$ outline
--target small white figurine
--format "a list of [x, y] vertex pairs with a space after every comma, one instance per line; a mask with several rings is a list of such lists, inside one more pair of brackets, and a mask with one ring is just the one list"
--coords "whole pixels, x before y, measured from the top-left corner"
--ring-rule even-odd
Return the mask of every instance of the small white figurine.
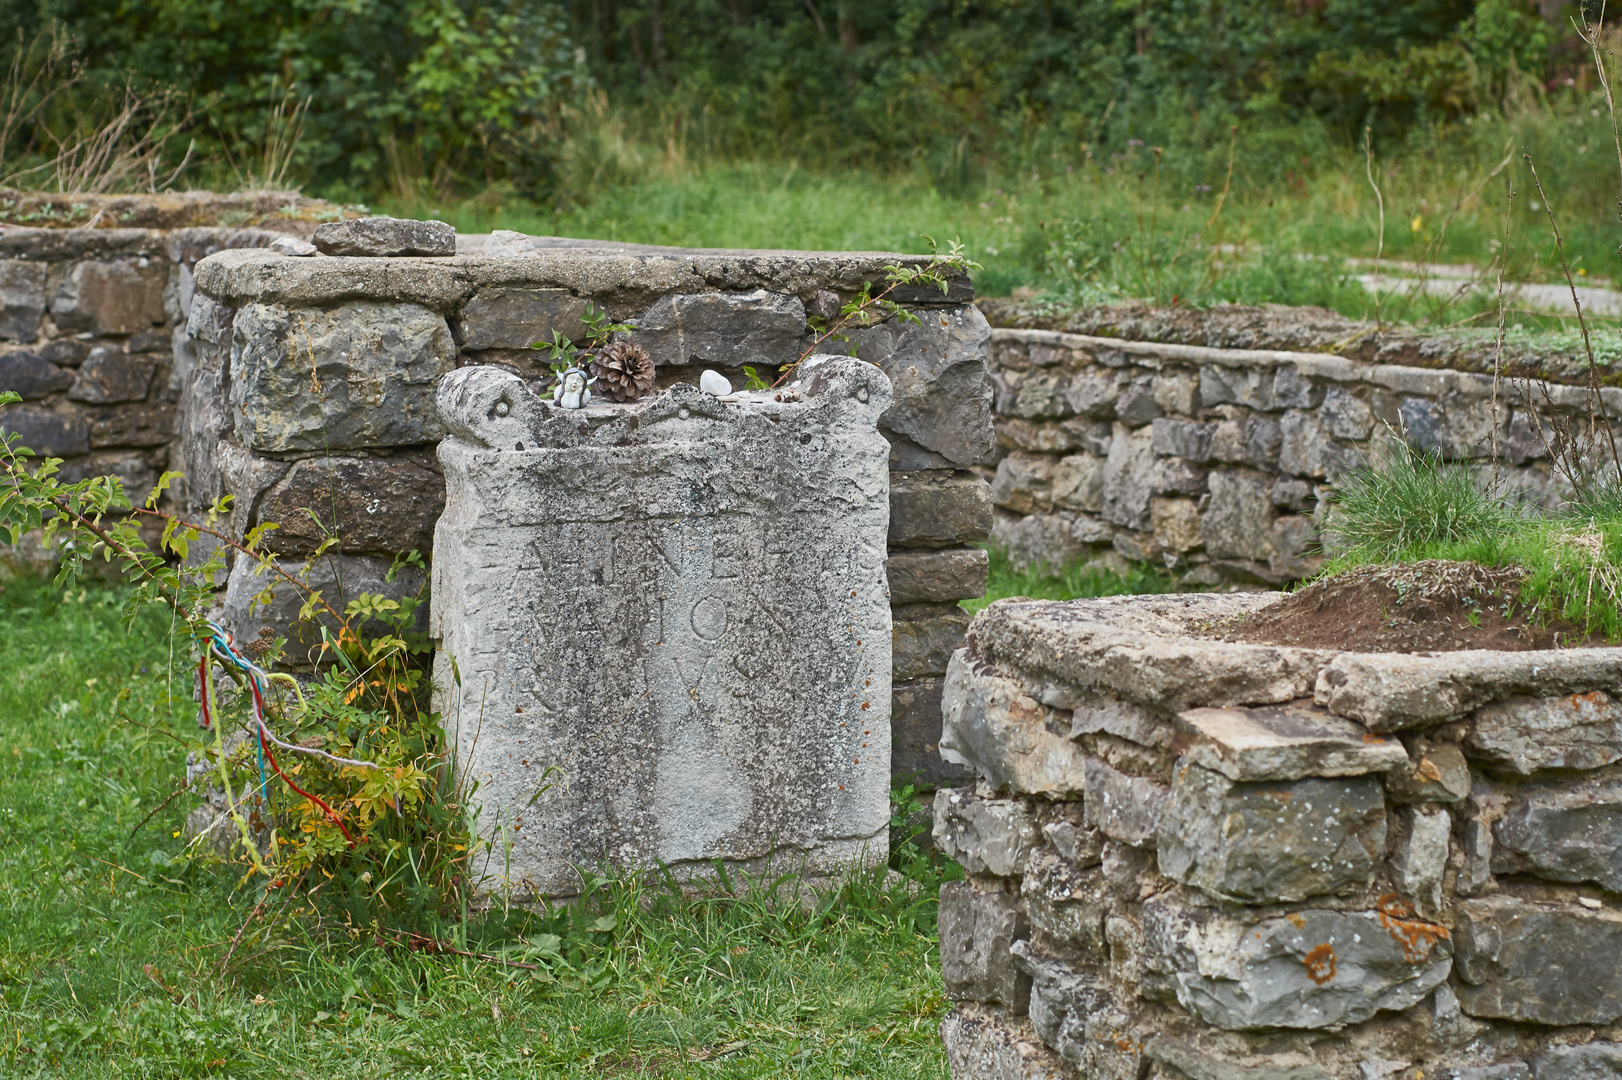
[[587, 379], [585, 372], [580, 368], [571, 366], [562, 373], [553, 394], [554, 400], [559, 408], [571, 410], [583, 408], [590, 403], [591, 393], [589, 386], [597, 381], [596, 377]]
[[731, 383], [724, 377], [715, 371], [706, 369], [702, 372], [700, 380], [700, 390], [705, 393], [719, 398], [730, 395], [732, 391]]

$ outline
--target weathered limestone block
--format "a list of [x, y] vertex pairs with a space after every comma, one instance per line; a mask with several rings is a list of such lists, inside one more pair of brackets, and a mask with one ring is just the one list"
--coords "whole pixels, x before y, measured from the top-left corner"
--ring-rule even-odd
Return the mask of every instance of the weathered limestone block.
[[16, 444], [30, 449], [40, 456], [64, 457], [89, 452], [88, 426], [83, 416], [63, 414], [32, 406], [12, 405], [0, 410], [0, 433], [16, 435], [20, 438]]
[[354, 257], [400, 257], [404, 256], [447, 257], [456, 255], [456, 236], [454, 227], [440, 221], [421, 221], [383, 217], [374, 217], [323, 223], [315, 229], [313, 241], [318, 250], [328, 255]]
[[1201, 403], [1207, 407], [1228, 403], [1264, 411], [1274, 408], [1273, 393], [1274, 371], [1263, 368], [1231, 368], [1213, 364], [1201, 366], [1199, 373]]
[[231, 358], [230, 403], [238, 438], [257, 451], [338, 450], [418, 444], [436, 441], [443, 432], [434, 409], [434, 382], [454, 367], [455, 344], [443, 317], [414, 304], [355, 300], [330, 310], [290, 310], [279, 305], [249, 304], [235, 315]]
[[875, 367], [847, 357], [814, 357], [795, 371], [801, 401], [781, 403], [758, 391], [725, 403], [682, 384], [649, 401], [565, 411], [547, 404], [510, 373], [484, 365], [460, 369], [443, 381], [438, 402], [450, 435], [439, 447], [448, 501], [435, 535], [433, 634], [442, 641], [435, 668], [440, 710], [458, 743], [463, 774], [478, 780], [479, 827], [510, 851], [497, 886], [554, 897], [578, 890], [578, 865], [669, 866], [678, 873], [705, 873], [714, 861], [763, 870], [769, 858], [816, 876], [885, 859], [890, 771], [890, 611], [884, 581], [889, 449], [876, 424], [889, 399], [888, 380]]
[[892, 749], [891, 772], [894, 784], [910, 784], [923, 791], [970, 783], [973, 779], [972, 769], [946, 762], [939, 753], [943, 727], [941, 707], [944, 678], [932, 677], [902, 681], [892, 684]]
[[1275, 551], [1270, 539], [1273, 514], [1269, 482], [1251, 473], [1220, 469], [1209, 472], [1207, 479], [1212, 499], [1201, 520], [1201, 531], [1207, 553], [1214, 558], [1233, 558], [1266, 561]]
[[308, 458], [295, 463], [275, 487], [265, 492], [258, 504], [255, 523], [279, 525], [266, 541], [272, 549], [288, 554], [310, 554], [328, 538], [338, 538], [340, 549], [347, 553], [403, 554], [415, 550], [427, 555], [432, 551], [434, 526], [444, 507], [444, 478], [425, 463], [408, 457], [368, 458]]
[[945, 674], [950, 656], [961, 644], [972, 616], [956, 603], [912, 604], [895, 605], [892, 609], [892, 670], [894, 679], [904, 679]]
[[1143, 1056], [1154, 1062], [1170, 1067], [1189, 1080], [1329, 1080], [1329, 1074], [1318, 1065], [1243, 1065], [1223, 1060], [1202, 1052], [1187, 1042], [1158, 1032], [1144, 1041]]
[[163, 296], [168, 274], [165, 265], [143, 257], [108, 261], [88, 261], [75, 264], [58, 278], [53, 270], [53, 287], [49, 308], [59, 330], [74, 332], [87, 331], [96, 335], [128, 335], [160, 325], [167, 321]]
[[1415, 755], [1407, 767], [1393, 769], [1386, 777], [1387, 794], [1393, 801], [1401, 803], [1446, 803], [1463, 801], [1469, 794], [1472, 783], [1467, 762], [1459, 746], [1451, 743], [1432, 744], [1423, 739], [1414, 741]]
[[105, 410], [91, 420], [91, 447], [99, 449], [109, 446], [166, 446], [175, 440], [175, 406], [160, 402], [151, 402], [141, 405], [126, 405], [121, 409]]
[[1064, 406], [1061, 415], [1071, 413], [1097, 420], [1106, 420], [1116, 417], [1116, 404], [1126, 387], [1120, 375], [1113, 373], [1095, 373], [1080, 376], [1059, 384]]
[[1070, 1080], [1076, 1075], [1031, 1033], [1010, 1026], [999, 1018], [971, 1008], [960, 1008], [951, 1010], [941, 1022], [940, 1030], [953, 1080]]
[[1183, 458], [1199, 464], [1211, 459], [1211, 447], [1216, 428], [1216, 424], [1173, 419], [1158, 419], [1153, 422], [1151, 440], [1153, 451], [1158, 454]]
[[[1101, 966], [1108, 958], [1104, 926], [1110, 902], [1103, 873], [1098, 868], [1100, 847], [1094, 843], [1080, 860], [1055, 850], [1040, 850], [1030, 859], [1021, 881], [1021, 893], [1027, 915], [1033, 927], [1051, 941], [1079, 951]], [[1095, 830], [1087, 830], [1094, 839], [1100, 835]]]
[[46, 268], [44, 264], [7, 259], [0, 262], [0, 338], [27, 343], [37, 341], [40, 324], [46, 309]]
[[1334, 652], [1225, 643], [1194, 635], [1192, 628], [1234, 617], [1271, 603], [1278, 594], [1250, 593], [1111, 597], [1079, 603], [1014, 600], [998, 601], [980, 612], [970, 630], [978, 658], [1041, 683], [1109, 694], [1167, 712], [1200, 706], [1281, 703], [1308, 696], [1318, 673]]
[[1434, 915], [1441, 909], [1443, 877], [1448, 864], [1452, 823], [1449, 815], [1444, 811], [1407, 806], [1398, 813], [1400, 837], [1391, 860], [1392, 878], [1398, 889], [1413, 902], [1422, 914]]
[[94, 349], [80, 367], [68, 395], [69, 399], [94, 404], [112, 404], [146, 399], [156, 368], [156, 363], [137, 359], [116, 348], [101, 347]]
[[1320, 415], [1329, 434], [1338, 438], [1361, 441], [1369, 436], [1373, 423], [1372, 413], [1367, 403], [1343, 387], [1335, 386], [1328, 389], [1320, 407]]
[[564, 289], [529, 288], [490, 286], [479, 290], [462, 306], [457, 319], [458, 338], [466, 349], [480, 350], [496, 348], [523, 349], [539, 342], [550, 342], [554, 331], [576, 342], [584, 341], [588, 302]]
[[916, 548], [953, 547], [985, 540], [992, 532], [992, 506], [990, 487], [981, 477], [966, 471], [931, 471], [893, 473], [891, 477], [889, 543], [895, 547]]
[[775, 365], [794, 361], [806, 333], [806, 313], [799, 297], [758, 289], [747, 293], [705, 293], [665, 295], [631, 322], [636, 329], [618, 337], [646, 348], [658, 366], [698, 364], [710, 366]]
[[1184, 371], [1168, 371], [1155, 376], [1153, 380], [1154, 399], [1165, 413], [1190, 415], [1198, 409], [1198, 375]]
[[[237, 558], [232, 567], [222, 602], [222, 625], [241, 641], [247, 642], [263, 636], [287, 637], [285, 662], [294, 667], [310, 666], [318, 659], [322, 644], [321, 627], [336, 633], [338, 621], [318, 607], [314, 620], [301, 623], [298, 616], [307, 596], [270, 572], [262, 574], [253, 559]], [[343, 612], [347, 603], [364, 594], [382, 595], [397, 602], [412, 596], [421, 599], [426, 576], [420, 567], [403, 567], [392, 582], [386, 579], [392, 560], [365, 556], [338, 555], [330, 552], [306, 563], [278, 563], [287, 574], [304, 581], [308, 588], [319, 591], [335, 611]], [[394, 631], [371, 619], [361, 626], [362, 634], [375, 636]], [[422, 630], [427, 623], [425, 603], [417, 609], [416, 629]]]
[[1050, 684], [1044, 688], [1041, 697], [1044, 704], [1072, 710], [1072, 724], [1070, 734], [1072, 738], [1098, 733], [1113, 735], [1148, 748], [1163, 749], [1171, 746], [1174, 733], [1173, 725], [1168, 719], [1140, 704], [1105, 695], [1076, 692], [1066, 687]]
[[1525, 784], [1517, 790], [1507, 814], [1495, 824], [1491, 868], [1496, 873], [1530, 873], [1541, 878], [1570, 882], [1592, 881], [1611, 891], [1622, 892], [1622, 778], [1571, 783]]
[[881, 427], [940, 455], [953, 465], [968, 466], [985, 462], [993, 451], [992, 405], [993, 388], [986, 362], [991, 328], [977, 308], [965, 305], [917, 312], [919, 324], [891, 318], [870, 327], [856, 329], [849, 334], [856, 346], [853, 354], [879, 366], [891, 379], [895, 394], [893, 405], [881, 419]]
[[1622, 1075], [1622, 1044], [1611, 1042], [1593, 1042], [1583, 1045], [1570, 1045], [1549, 1047], [1533, 1056], [1532, 1063], [1533, 1075], [1538, 1080], [1615, 1080]]
[[1335, 714], [1359, 720], [1378, 733], [1399, 730], [1458, 716], [1517, 693], [1550, 696], [1622, 685], [1622, 648], [1580, 648], [1551, 651], [1507, 652], [1472, 650], [1430, 655], [1344, 653], [1334, 657], [1321, 671], [1315, 686], [1315, 700]]
[[1235, 781], [1293, 780], [1305, 777], [1353, 776], [1389, 770], [1408, 765], [1408, 755], [1399, 741], [1371, 736], [1362, 726], [1313, 707], [1310, 701], [1303, 700], [1279, 706], [1188, 710], [1178, 714], [1174, 749], [1192, 764], [1215, 771]]
[[967, 788], [937, 790], [933, 804], [934, 822], [932, 835], [936, 848], [962, 865], [970, 874], [1006, 878], [1018, 878], [1039, 839], [1036, 820], [1024, 801], [1009, 799], [982, 799]]
[[1183, 760], [1176, 769], [1170, 795], [1158, 820], [1157, 853], [1161, 872], [1218, 898], [1244, 903], [1277, 903], [1368, 887], [1385, 854], [1386, 818], [1381, 784], [1374, 777], [1308, 778], [1287, 782], [1237, 783], [1225, 776]]
[[1201, 546], [1204, 542], [1197, 505], [1193, 499], [1152, 498], [1150, 502], [1151, 527], [1156, 544], [1168, 551], [1177, 552], [1187, 552]]
[[1060, 1043], [1060, 1033], [1069, 1017], [1076, 1016], [1084, 1022], [1087, 1017], [1105, 1011], [1114, 1001], [1107, 989], [1070, 968], [1064, 961], [1043, 954], [1026, 940], [1014, 942], [1010, 950], [1016, 965], [1032, 979], [1028, 1013], [1032, 1026], [1043, 1043], [1054, 1047]]
[[991, 498], [997, 506], [1022, 514], [1051, 509], [1053, 502], [1052, 491], [1054, 475], [1058, 462], [1053, 456], [1015, 452], [999, 460], [991, 485]]
[[1023, 1015], [1030, 993], [1030, 977], [1016, 967], [1010, 949], [1014, 942], [1028, 937], [1029, 929], [1016, 896], [997, 885], [985, 886], [970, 882], [949, 882], [941, 886], [938, 920], [942, 974], [947, 996], [955, 1000], [1005, 1005], [1013, 1015]]
[[1531, 903], [1505, 894], [1460, 901], [1455, 910], [1458, 970], [1462, 981], [1456, 988], [1463, 1011], [1475, 1017], [1499, 1018], [1538, 1024], [1608, 1024], [1622, 1017], [1622, 911], [1592, 910], [1573, 905]]
[[1543, 769], [1594, 769], [1622, 759], [1622, 705], [1602, 690], [1556, 697], [1512, 697], [1475, 711], [1473, 730], [1464, 743], [1469, 753], [1499, 769], [1526, 776]]
[[1152, 431], [1148, 427], [1130, 431], [1124, 424], [1118, 424], [1104, 465], [1101, 496], [1101, 512], [1106, 521], [1139, 531], [1148, 531], [1150, 527], [1150, 502], [1155, 480], [1155, 458], [1152, 446]]
[[1144, 846], [1153, 844], [1168, 793], [1166, 787], [1149, 778], [1126, 775], [1097, 758], [1087, 758], [1084, 767], [1086, 824], [1112, 838], [1133, 846]]
[[50, 362], [36, 352], [13, 352], [0, 355], [0, 391], [8, 390], [17, 393], [26, 400], [37, 399], [66, 390], [74, 381], [73, 375]]
[[1161, 416], [1162, 411], [1154, 396], [1152, 379], [1136, 379], [1122, 391], [1115, 404], [1116, 417], [1129, 428], [1137, 429]]
[[1170, 979], [1179, 1003], [1199, 1020], [1230, 1031], [1274, 1027], [1316, 1029], [1363, 1021], [1380, 1011], [1408, 1009], [1446, 980], [1452, 965], [1453, 942], [1444, 926], [1381, 911], [1341, 911], [1306, 909], [1270, 918], [1262, 912], [1227, 912], [1187, 906], [1173, 893], [1162, 893], [1143, 903], [1147, 969]]
[[890, 555], [887, 564], [887, 576], [892, 604], [935, 603], [982, 597], [986, 591], [989, 569], [989, 554], [982, 548], [961, 548], [930, 551], [896, 551]]
[[1283, 472], [1299, 476], [1322, 477], [1326, 471], [1326, 454], [1330, 446], [1323, 421], [1317, 414], [1292, 409], [1284, 415], [1280, 423], [1281, 440], [1277, 465]]
[[1052, 710], [1029, 697], [1018, 682], [997, 675], [989, 666], [969, 658], [967, 649], [960, 649], [951, 657], [942, 703], [943, 725], [940, 754], [946, 761], [973, 769], [995, 789], [1014, 795], [1045, 795], [1056, 798], [1077, 798], [1084, 790], [1084, 751], [1073, 743]]

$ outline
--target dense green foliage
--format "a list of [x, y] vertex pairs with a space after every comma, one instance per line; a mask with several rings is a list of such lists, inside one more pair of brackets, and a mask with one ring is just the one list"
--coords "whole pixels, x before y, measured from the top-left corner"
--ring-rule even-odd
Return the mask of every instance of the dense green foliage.
[[538, 966], [534, 971], [445, 952], [414, 950], [403, 936], [350, 935], [224, 868], [184, 858], [180, 824], [194, 800], [183, 795], [159, 810], [184, 773], [172, 744], [148, 734], [170, 714], [192, 715], [188, 671], [169, 672], [168, 621], [149, 608], [128, 634], [119, 626], [125, 593], [91, 586], [64, 595], [46, 584], [12, 580], [0, 587], [0, 811], [0, 1072], [9, 1077], [372, 1077], [430, 1072], [436, 1075], [866, 1076], [944, 1080], [947, 1071], [935, 1028], [945, 1007], [934, 951], [935, 870], [916, 860], [908, 883], [854, 880], [837, 902], [808, 909], [748, 897], [676, 898], [653, 882], [597, 881], [588, 900], [570, 913], [491, 912], [421, 928], [450, 948]]
[[590, 191], [576, 167], [601, 175], [597, 141], [605, 122], [619, 123], [670, 160], [688, 155], [795, 158], [813, 166], [914, 167], [947, 186], [974, 182], [998, 171], [1104, 161], [1136, 140], [1199, 151], [1175, 166], [1186, 179], [1223, 156], [1232, 124], [1242, 127], [1270, 181], [1284, 182], [1326, 146], [1352, 146], [1370, 123], [1386, 141], [1499, 106], [1512, 95], [1570, 75], [1589, 82], [1564, 22], [1544, 22], [1526, 0], [1290, 0], [1191, 0], [877, 0], [570, 0], [564, 7], [539, 0], [378, 0], [221, 3], [217, 0], [16, 0], [0, 10], [0, 40], [27, 39], [56, 19], [77, 39], [94, 76], [79, 93], [125, 79], [177, 87], [202, 111], [193, 134], [239, 163], [262, 148], [270, 108], [287, 99], [311, 99], [296, 175], [317, 193], [347, 197], [425, 182], [438, 192], [475, 190], [497, 180], [534, 195], [577, 197]]

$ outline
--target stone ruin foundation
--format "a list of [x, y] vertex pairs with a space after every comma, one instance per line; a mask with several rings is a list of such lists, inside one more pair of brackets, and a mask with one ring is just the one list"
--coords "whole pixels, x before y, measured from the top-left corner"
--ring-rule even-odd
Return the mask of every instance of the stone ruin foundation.
[[890, 381], [878, 368], [850, 357], [812, 357], [779, 389], [713, 397], [683, 383], [635, 402], [564, 410], [537, 396], [517, 374], [494, 366], [462, 367], [440, 381], [438, 414], [448, 431], [437, 452], [446, 479], [446, 507], [435, 534], [431, 631], [440, 642], [434, 681], [465, 782], [472, 780], [478, 831], [492, 842], [492, 888], [521, 898], [577, 894], [580, 868], [668, 866], [680, 876], [718, 861], [747, 870], [825, 875], [886, 860], [889, 821], [891, 616], [885, 570], [890, 447], [876, 425], [892, 399]]
[[[179, 437], [173, 456], [186, 473], [186, 507], [197, 513], [229, 494], [233, 532], [274, 526], [268, 541], [286, 568], [332, 596], [416, 594], [424, 579], [413, 567], [388, 578], [394, 555], [415, 549], [435, 559], [435, 524], [445, 504], [445, 479], [435, 449], [447, 430], [435, 404], [439, 381], [469, 367], [487, 367], [551, 386], [546, 353], [529, 347], [558, 333], [580, 342], [589, 305], [634, 328], [615, 337], [641, 346], [653, 356], [659, 393], [712, 367], [742, 387], [750, 365], [769, 380], [816, 340], [807, 319], [828, 319], [868, 281], [881, 288], [887, 264], [920, 259], [882, 253], [693, 250], [495, 234], [489, 238], [455, 237], [455, 255], [387, 254], [294, 257], [274, 250], [223, 251], [201, 261], [176, 301], [186, 320], [186, 364], [175, 376]], [[971, 470], [992, 452], [991, 385], [985, 362], [989, 331], [966, 276], [951, 279], [948, 289], [905, 285], [890, 295], [918, 317], [852, 328], [848, 347], [890, 379], [890, 404], [879, 419], [889, 477], [888, 575], [895, 777], [928, 788], [965, 775], [939, 757], [940, 697], [946, 665], [970, 618], [957, 601], [985, 594], [988, 562], [982, 543], [993, 527], [990, 486]], [[266, 585], [245, 562], [233, 566], [220, 621], [243, 639], [293, 630], [299, 605], [289, 594], [268, 608], [252, 603]], [[290, 660], [308, 657], [319, 637], [294, 634]], [[317, 553], [328, 536], [340, 540], [340, 552]]]
[[1622, 1076], [1622, 709], [1622, 648], [1380, 655], [1214, 641], [1211, 625], [1270, 603], [1278, 594], [1133, 597], [1075, 602], [1001, 601], [977, 616], [946, 677], [942, 755], [974, 769], [975, 786], [936, 792], [934, 838], [969, 876], [942, 888], [939, 918], [943, 977], [954, 1008], [941, 1026], [955, 1080], [1080, 1077], [1181, 1080], [1597, 1080]]

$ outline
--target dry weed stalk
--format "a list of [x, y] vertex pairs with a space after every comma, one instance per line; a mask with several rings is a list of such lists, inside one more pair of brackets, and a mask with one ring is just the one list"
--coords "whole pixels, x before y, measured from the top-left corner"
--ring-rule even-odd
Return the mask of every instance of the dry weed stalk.
[[48, 172], [57, 191], [66, 194], [105, 194], [128, 184], [131, 178], [146, 173], [148, 190], [155, 193], [173, 186], [190, 162], [194, 142], [179, 166], [160, 184], [156, 174], [169, 141], [192, 122], [193, 111], [176, 92], [160, 89], [148, 97], [131, 84], [124, 85], [121, 96], [111, 98], [110, 115], [101, 118], [75, 106], [68, 132], [58, 134], [42, 121], [38, 124], [42, 139], [55, 150], [42, 164], [11, 174], [6, 181]]
[[15, 50], [0, 87], [0, 181], [9, 182], [11, 175], [4, 174], [6, 149], [20, 128], [37, 121], [54, 97], [70, 88], [82, 78], [82, 68], [72, 61], [73, 45], [56, 22], [52, 22], [29, 43], [19, 29]]

